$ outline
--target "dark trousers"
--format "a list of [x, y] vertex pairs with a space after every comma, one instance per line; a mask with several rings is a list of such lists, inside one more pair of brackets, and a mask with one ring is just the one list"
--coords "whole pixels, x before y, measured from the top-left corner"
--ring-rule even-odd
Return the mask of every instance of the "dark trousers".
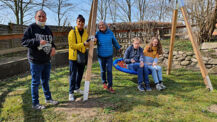
[[[98, 56], [98, 60], [100, 65], [101, 75], [102, 83], [107, 83], [108, 81], [108, 88], [112, 87], [113, 83], [112, 82], [112, 64], [113, 60], [112, 57], [103, 58], [99, 57]], [[106, 76], [107, 73], [107, 78]]]
[[30, 62], [30, 68], [32, 77], [31, 88], [32, 100], [32, 104], [35, 105], [39, 104], [39, 99], [38, 99], [39, 97], [38, 90], [39, 88], [40, 82], [41, 80], [43, 90], [46, 100], [50, 100], [52, 99], [50, 90], [49, 89], [49, 82], [50, 76], [51, 64], [49, 63], [41, 64], [37, 64]]
[[76, 62], [78, 61], [75, 61], [69, 60], [70, 73], [69, 76], [70, 77], [69, 80], [69, 94], [75, 93], [74, 92], [74, 90], [76, 90], [80, 88], [81, 81], [83, 76], [85, 65], [86, 64], [80, 64]]

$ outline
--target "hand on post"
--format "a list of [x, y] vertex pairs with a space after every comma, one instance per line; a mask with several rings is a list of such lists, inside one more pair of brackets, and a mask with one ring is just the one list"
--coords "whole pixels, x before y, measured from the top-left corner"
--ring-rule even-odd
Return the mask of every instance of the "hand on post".
[[89, 41], [85, 41], [84, 44], [84, 46], [88, 46], [89, 45]]
[[94, 38], [94, 44], [98, 43], [97, 42], [97, 38]]

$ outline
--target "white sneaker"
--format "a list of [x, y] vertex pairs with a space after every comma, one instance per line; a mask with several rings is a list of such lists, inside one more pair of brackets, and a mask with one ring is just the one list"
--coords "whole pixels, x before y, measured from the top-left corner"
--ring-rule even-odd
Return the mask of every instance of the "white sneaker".
[[74, 101], [74, 95], [73, 94], [69, 94], [69, 101]]
[[161, 89], [166, 89], [166, 86], [162, 84], [164, 83], [162, 82], [161, 81], [160, 86], [163, 88]]
[[45, 102], [50, 104], [54, 105], [58, 104], [58, 101], [52, 100], [53, 99], [49, 100], [45, 100]]
[[78, 93], [83, 94], [85, 92], [79, 89], [76, 90], [74, 90], [74, 93]]
[[36, 104], [38, 105], [33, 105], [32, 108], [36, 110], [40, 110], [45, 109], [45, 106], [44, 106], [40, 104]]
[[158, 84], [157, 83], [156, 88], [158, 91], [164, 90], [163, 89], [160, 84]]

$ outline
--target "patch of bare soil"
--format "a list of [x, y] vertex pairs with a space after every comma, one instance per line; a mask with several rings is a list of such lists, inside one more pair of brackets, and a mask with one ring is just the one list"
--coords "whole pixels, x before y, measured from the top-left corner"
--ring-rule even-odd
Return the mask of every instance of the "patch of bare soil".
[[74, 122], [77, 121], [93, 121], [95, 120], [108, 121], [112, 118], [111, 115], [107, 114], [105, 115], [104, 111], [103, 113], [103, 108], [105, 108], [112, 105], [98, 102], [97, 99], [98, 98], [90, 98], [86, 101], [84, 102], [82, 99], [82, 97], [79, 98], [76, 98], [76, 100], [72, 102], [67, 101], [63, 103], [60, 103], [56, 109], [55, 108], [55, 112], [60, 112], [65, 114], [65, 117], [66, 121]]
[[217, 105], [215, 104], [210, 106], [209, 105], [208, 110], [209, 112], [216, 113], [217, 115]]

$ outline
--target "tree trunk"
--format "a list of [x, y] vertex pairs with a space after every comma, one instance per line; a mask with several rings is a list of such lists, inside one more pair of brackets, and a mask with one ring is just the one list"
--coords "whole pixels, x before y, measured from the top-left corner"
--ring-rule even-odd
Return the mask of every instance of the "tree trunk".
[[126, 3], [127, 1], [128, 9], [128, 18], [129, 22], [133, 21], [131, 19], [131, 0], [127, 0]]
[[19, 24], [20, 24], [19, 17], [19, 0], [14, 0], [15, 14], [17, 23], [16, 21], [16, 23]]
[[206, 42], [211, 40], [212, 36], [213, 33], [215, 28], [217, 16], [217, 0], [215, 0], [215, 6], [213, 12], [209, 15], [211, 16], [208, 16], [206, 20], [206, 24], [204, 24], [199, 33], [198, 42], [201, 43]]
[[24, 12], [23, 11], [23, 0], [20, 0], [20, 6], [19, 4], [20, 11], [19, 9], [20, 15], [20, 24], [23, 25]]

